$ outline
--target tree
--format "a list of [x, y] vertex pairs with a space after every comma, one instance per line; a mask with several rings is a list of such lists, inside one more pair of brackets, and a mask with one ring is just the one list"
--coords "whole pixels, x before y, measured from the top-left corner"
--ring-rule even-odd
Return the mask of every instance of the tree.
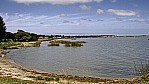
[[31, 39], [31, 35], [29, 33], [25, 32], [22, 30], [18, 30], [16, 34], [15, 32], [15, 38], [19, 41], [23, 41], [21, 42], [25, 41], [29, 41]]
[[5, 37], [5, 39], [8, 39], [15, 40], [15, 38], [14, 34], [10, 32], [6, 32]]
[[2, 40], [3, 39], [5, 38], [6, 28], [5, 24], [2, 17], [0, 15], [0, 43]]
[[37, 41], [38, 39], [38, 38], [37, 34], [31, 33], [30, 32], [31, 37], [30, 41]]

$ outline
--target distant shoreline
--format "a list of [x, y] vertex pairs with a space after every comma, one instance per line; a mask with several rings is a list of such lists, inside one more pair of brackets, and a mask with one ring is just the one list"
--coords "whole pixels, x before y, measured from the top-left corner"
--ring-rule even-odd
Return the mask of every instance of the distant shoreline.
[[[149, 37], [149, 35], [61, 35], [57, 34], [59, 35], [51, 35], [51, 37], [56, 38], [116, 38], [129, 37]], [[50, 38], [50, 35], [46, 35], [49, 36]]]

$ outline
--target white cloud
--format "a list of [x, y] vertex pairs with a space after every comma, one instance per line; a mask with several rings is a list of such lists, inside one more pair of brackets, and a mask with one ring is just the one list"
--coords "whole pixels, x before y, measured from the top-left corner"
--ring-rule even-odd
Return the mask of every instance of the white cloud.
[[103, 14], [104, 12], [104, 10], [100, 9], [98, 9], [97, 12], [99, 14]]
[[113, 3], [117, 2], [117, 0], [109, 0]]
[[149, 22], [149, 20], [148, 19], [138, 18], [132, 18], [128, 19], [128, 21], [133, 22], [144, 23], [148, 24]]
[[[0, 13], [0, 15], [4, 18], [6, 25], [8, 28], [8, 30], [11, 30], [15, 32], [17, 30], [15, 29], [22, 28], [26, 30], [30, 29], [31, 27], [36, 29], [37, 28], [41, 27], [45, 28], [46, 27], [50, 27], [64, 25], [77, 25], [81, 23], [85, 23], [89, 21], [82, 21], [81, 18], [85, 18], [90, 17], [80, 13], [76, 14], [61, 14], [53, 16], [41, 15], [24, 14], [15, 13], [11, 14], [5, 13]], [[77, 21], [81, 20], [80, 21], [80, 22]]]
[[99, 3], [103, 1], [104, 0], [92, 0]]
[[83, 5], [78, 6], [83, 10], [90, 10], [91, 8], [91, 6]]
[[112, 9], [108, 9], [107, 12], [111, 14], [114, 14], [120, 16], [136, 16], [138, 14], [136, 12], [129, 10], [118, 10]]
[[60, 4], [64, 5], [68, 4], [81, 3], [95, 2], [98, 2], [99, 3], [103, 1], [104, 0], [11, 0], [14, 1], [18, 3], [30, 4], [33, 3], [45, 3], [56, 4]]
[[65, 14], [61, 14], [58, 16], [63, 17], [67, 17], [69, 15]]

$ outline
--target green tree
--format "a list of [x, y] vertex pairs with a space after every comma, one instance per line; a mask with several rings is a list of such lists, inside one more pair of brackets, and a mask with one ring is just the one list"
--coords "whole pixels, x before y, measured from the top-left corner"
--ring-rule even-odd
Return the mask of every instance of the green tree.
[[6, 32], [5, 37], [5, 39], [10, 39], [15, 40], [15, 38], [14, 34], [10, 32]]
[[37, 34], [31, 33], [30, 32], [31, 37], [30, 41], [37, 41], [38, 39], [38, 38]]
[[3, 39], [5, 38], [6, 28], [5, 24], [2, 17], [0, 15], [0, 43], [2, 40]]
[[26, 41], [30, 41], [31, 37], [31, 35], [29, 33], [25, 32], [22, 30], [18, 30], [16, 34], [15, 32], [15, 38], [19, 41], [23, 41], [21, 42]]

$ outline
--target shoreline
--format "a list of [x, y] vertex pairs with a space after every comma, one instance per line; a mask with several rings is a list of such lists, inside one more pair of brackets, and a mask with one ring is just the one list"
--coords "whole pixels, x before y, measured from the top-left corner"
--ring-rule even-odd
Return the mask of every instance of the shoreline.
[[[129, 82], [133, 80], [133, 78], [111, 78], [95, 77], [84, 77], [86, 76], [82, 77], [78, 76], [66, 75], [60, 75], [53, 73], [40, 72], [35, 70], [24, 67], [22, 67], [22, 66], [15, 63], [16, 62], [11, 62], [9, 61], [10, 59], [0, 57], [0, 65], [1, 65], [0, 69], [0, 73], [2, 73], [2, 75], [0, 75], [0, 77], [10, 77], [19, 79], [24, 80], [37, 81], [33, 79], [28, 77], [29, 76], [40, 76], [47, 77], [58, 78], [62, 81], [61, 82], [60, 84], [63, 82], [67, 82], [65, 81], [72, 83], [70, 82], [75, 82], [75, 84], [91, 83], [95, 84], [98, 83], [96, 84], [101, 83], [109, 83], [124, 82]], [[45, 82], [47, 81], [43, 81], [41, 82]], [[7, 69], [6, 67], [7, 65]], [[14, 71], [15, 70], [17, 71]]]
[[[40, 74], [48, 74], [46, 75], [51, 74], [55, 74], [57, 76], [63, 76], [61, 75], [67, 76], [67, 75], [63, 74], [59, 74], [50, 72], [42, 71], [43, 70], [32, 69], [28, 67], [26, 67], [17, 63], [13, 60], [9, 58], [4, 57], [4, 59], [8, 61], [9, 63], [22, 69], [22, 70], [26, 70], [30, 72], [31, 70], [31, 72], [34, 71]], [[90, 76], [84, 76], [74, 75], [70, 75], [68, 74], [68, 76], [74, 76], [78, 77], [89, 78], [95, 78], [108, 79], [113, 79], [111, 80], [117, 79], [121, 79], [132, 80], [133, 78], [137, 78], [137, 76], [131, 77], [104, 77]]]
[[[113, 78], [97, 77], [87, 77], [83, 76], [85, 77], [70, 75], [61, 75], [53, 73], [48, 73], [35, 70], [24, 67], [16, 63], [14, 63], [16, 62], [12, 60], [5, 57], [0, 57], [0, 77], [10, 77], [19, 79], [23, 80], [36, 81], [38, 80], [33, 80], [35, 79], [29, 77], [29, 76], [33, 76], [35, 77], [39, 76], [44, 77], [59, 78], [61, 80], [59, 81], [60, 83], [57, 82], [57, 84], [65, 84], [65, 82], [69, 82], [71, 84], [81, 84], [85, 83], [84, 84], [88, 83], [95, 84], [101, 83], [105, 84], [103, 83], [107, 83], [111, 84], [109, 83], [125, 82], [130, 82], [134, 80], [135, 79], [137, 78]], [[44, 83], [48, 81], [43, 81], [43, 80], [39, 82], [44, 82]], [[73, 83], [74, 82], [76, 83]]]
[[[55, 83], [53, 84], [64, 84], [68, 83], [73, 84], [87, 84], [85, 83], [94, 84], [112, 84], [110, 83], [115, 84], [133, 84], [131, 83], [136, 84], [133, 82], [140, 81], [137, 79], [141, 77], [125, 78], [117, 78], [101, 77], [97, 77], [83, 76], [67, 75], [63, 75], [62, 73], [62, 75], [54, 73], [48, 73], [43, 71], [35, 70], [22, 66], [16, 63], [15, 61], [8, 58], [4, 56], [0, 57], [0, 77], [9, 77], [16, 78], [21, 80], [25, 80], [41, 82], [50, 84], [51, 80], [50, 81], [44, 80], [37, 80], [38, 77], [46, 78], [49, 77], [47, 78], [57, 79], [58, 77], [59, 81], [53, 80], [52, 79], [52, 83], [54, 81]], [[28, 46], [29, 42], [28, 42], [23, 45], [26, 45], [21, 47], [34, 47], [31, 45]], [[0, 55], [2, 55], [3, 50], [4, 52], [3, 48], [0, 52]], [[8, 55], [6, 54], [8, 53], [4, 54], [4, 55]], [[33, 44], [35, 43], [30, 43]], [[11, 49], [13, 49], [12, 47]]]

